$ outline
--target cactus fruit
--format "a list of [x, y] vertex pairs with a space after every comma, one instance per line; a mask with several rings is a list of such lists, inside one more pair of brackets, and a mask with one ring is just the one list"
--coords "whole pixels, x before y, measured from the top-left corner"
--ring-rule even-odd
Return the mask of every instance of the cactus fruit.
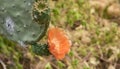
[[[45, 33], [48, 27], [50, 18], [50, 10], [44, 0], [38, 1], [40, 0], [8, 0], [10, 1], [6, 0], [0, 0], [0, 34], [1, 34], [8, 38], [9, 39], [13, 40], [14, 41], [19, 42], [30, 43], [35, 42], [41, 39]], [[40, 4], [42, 5], [39, 5]]]

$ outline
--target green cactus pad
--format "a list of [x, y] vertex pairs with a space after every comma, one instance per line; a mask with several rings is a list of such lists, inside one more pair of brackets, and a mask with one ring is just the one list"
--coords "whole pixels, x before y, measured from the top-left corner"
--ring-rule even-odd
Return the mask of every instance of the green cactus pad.
[[37, 55], [44, 56], [42, 55], [46, 56], [50, 55], [50, 53], [48, 49], [48, 45], [46, 44], [41, 44], [33, 43], [31, 47], [32, 51]]
[[[50, 15], [50, 9], [49, 9], [47, 4], [46, 3], [41, 5], [38, 6], [40, 7], [35, 7], [35, 4], [39, 3], [40, 4], [37, 0], [37, 2], [34, 2], [36, 0], [8, 0], [10, 1], [6, 0], [0, 0], [0, 34], [1, 34], [8, 38], [9, 39], [10, 39], [17, 42], [24, 42], [29, 43], [34, 42], [39, 40], [44, 36], [49, 24], [50, 17], [49, 13]], [[45, 7], [41, 6], [44, 5], [45, 5]], [[47, 10], [44, 10], [45, 9]], [[40, 12], [41, 11], [43, 12]]]

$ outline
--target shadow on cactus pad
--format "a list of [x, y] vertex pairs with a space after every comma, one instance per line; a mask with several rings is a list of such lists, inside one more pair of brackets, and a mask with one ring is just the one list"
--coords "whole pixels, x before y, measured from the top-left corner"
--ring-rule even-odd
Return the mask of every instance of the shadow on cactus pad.
[[44, 56], [42, 55], [46, 56], [50, 55], [50, 53], [48, 49], [48, 45], [46, 44], [41, 45], [43, 44], [41, 44], [33, 43], [31, 46], [32, 51], [37, 55]]

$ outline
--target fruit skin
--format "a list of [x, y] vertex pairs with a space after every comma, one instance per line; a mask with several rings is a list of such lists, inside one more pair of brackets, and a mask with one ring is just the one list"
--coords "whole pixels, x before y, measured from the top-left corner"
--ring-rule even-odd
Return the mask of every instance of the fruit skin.
[[[12, 0], [0, 0], [0, 34], [1, 34], [8, 38], [9, 39], [19, 43], [21, 42], [29, 44], [33, 42], [36, 42], [42, 38], [45, 34], [45, 32], [46, 32], [49, 25], [50, 17], [50, 8], [49, 10], [48, 5], [45, 7], [41, 9], [42, 8], [36, 8], [32, 5], [39, 1], [39, 0]], [[35, 13], [40, 14], [42, 14], [38, 16], [37, 15], [35, 19], [34, 16], [37, 14]], [[43, 12], [39, 13], [37, 9], [40, 9], [38, 10]], [[46, 11], [43, 11], [43, 9], [46, 9]], [[40, 0], [42, 1], [44, 0]]]
[[64, 31], [58, 28], [50, 28], [48, 31], [48, 41], [49, 51], [52, 52], [50, 53], [54, 55], [57, 60], [62, 60], [69, 51], [71, 46], [71, 43]]

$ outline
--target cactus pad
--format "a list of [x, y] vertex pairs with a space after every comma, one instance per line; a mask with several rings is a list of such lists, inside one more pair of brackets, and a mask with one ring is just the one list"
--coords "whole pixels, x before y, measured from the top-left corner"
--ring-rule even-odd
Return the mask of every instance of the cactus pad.
[[48, 45], [46, 44], [41, 44], [33, 43], [31, 46], [32, 51], [37, 55], [44, 56], [42, 55], [46, 56], [50, 55], [50, 53], [48, 49]]
[[48, 4], [41, 0], [42, 1], [36, 0], [34, 3], [34, 0], [8, 0], [10, 1], [6, 0], [0, 0], [0, 34], [2, 34], [9, 39], [10, 39], [17, 42], [24, 42], [29, 43], [37, 41], [41, 39], [44, 35], [46, 31], [49, 24], [50, 16], [50, 9], [48, 8]]

